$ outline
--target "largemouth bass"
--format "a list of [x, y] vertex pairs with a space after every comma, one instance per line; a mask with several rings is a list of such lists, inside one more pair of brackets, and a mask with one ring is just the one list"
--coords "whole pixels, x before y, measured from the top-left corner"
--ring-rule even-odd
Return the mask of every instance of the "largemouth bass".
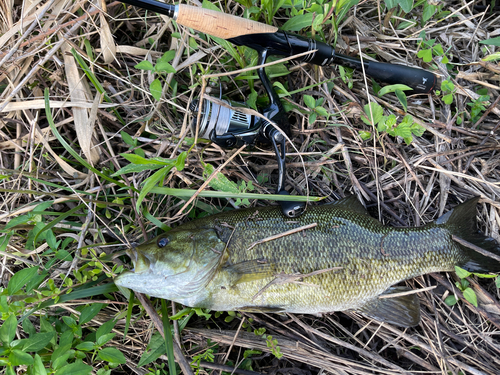
[[[351, 197], [329, 204], [311, 207], [300, 217], [292, 219], [284, 217], [277, 206], [236, 210], [206, 217], [184, 224], [127, 252], [135, 265], [135, 272], [125, 272], [115, 279], [116, 285], [153, 296], [172, 300], [187, 306], [207, 308], [219, 311], [283, 312], [316, 314], [337, 311], [356, 310], [375, 319], [403, 326], [412, 326], [418, 324], [420, 316], [418, 299], [415, 294], [397, 295], [406, 288], [393, 286], [401, 281], [431, 272], [453, 271], [455, 265], [477, 272], [500, 271], [500, 263], [452, 241], [453, 234], [499, 255], [500, 247], [493, 239], [478, 233], [476, 226], [476, 198], [457, 206], [432, 223], [421, 227], [403, 228], [387, 227], [371, 217], [355, 197]], [[382, 295], [392, 298], [378, 298]]]

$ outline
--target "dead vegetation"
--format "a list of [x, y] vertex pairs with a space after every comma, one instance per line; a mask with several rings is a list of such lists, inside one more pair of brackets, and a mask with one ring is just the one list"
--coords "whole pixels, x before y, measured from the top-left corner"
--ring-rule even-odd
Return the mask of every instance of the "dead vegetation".
[[[78, 284], [74, 271], [91, 278], [114, 272], [112, 264], [121, 265], [127, 258], [111, 256], [130, 242], [153, 236], [159, 222], [169, 226], [236, 204], [234, 200], [198, 197], [189, 203], [173, 195], [148, 193], [139, 211], [136, 207], [142, 182], [153, 174], [150, 170], [109, 178], [114, 172], [130, 163], [120, 154], [134, 155], [139, 149], [146, 158], [174, 158], [189, 150], [184, 169], [171, 171], [162, 181], [165, 187], [198, 190], [208, 179], [205, 162], [217, 167], [230, 182], [252, 181], [255, 193], [274, 194], [277, 164], [273, 151], [265, 148], [226, 150], [205, 142], [192, 145], [189, 105], [200, 93], [204, 75], [215, 74], [204, 93], [219, 98], [219, 84], [225, 97], [245, 102], [253, 85], [261, 98], [265, 95], [258, 79], [224, 74], [240, 68], [224, 48], [190, 30], [177, 26], [168, 18], [115, 2], [48, 0], [23, 1], [3, 0], [0, 5], [0, 226], [12, 225], [0, 235], [1, 281], [5, 289], [15, 273], [24, 268], [51, 264], [40, 288], [46, 287], [51, 278], [61, 294]], [[375, 130], [359, 119], [368, 101], [380, 104], [386, 113], [404, 117], [405, 109], [394, 94], [375, 96], [372, 82], [356, 71], [350, 84], [341, 78], [338, 67], [322, 68], [305, 64], [287, 63], [290, 74], [270, 79], [298, 92], [283, 98], [290, 106], [293, 148], [289, 145], [287, 190], [297, 194], [334, 198], [354, 193], [385, 225], [418, 226], [432, 221], [458, 203], [479, 195], [478, 218], [480, 229], [499, 240], [500, 206], [499, 65], [481, 59], [496, 52], [495, 47], [478, 42], [500, 35], [500, 16], [479, 4], [454, 1], [438, 5], [447, 13], [411, 27], [397, 28], [403, 22], [422, 17], [422, 5], [406, 16], [397, 10], [385, 11], [380, 2], [368, 1], [350, 10], [339, 26], [338, 49], [344, 53], [427, 68], [454, 84], [450, 105], [442, 97], [447, 93], [408, 96], [407, 112], [427, 131], [410, 143]], [[206, 363], [209, 357], [202, 357], [200, 372], [232, 372], [248, 348], [262, 352], [251, 357], [252, 372], [275, 374], [498, 374], [500, 366], [500, 295], [492, 279], [467, 278], [478, 299], [478, 307], [467, 301], [455, 284], [458, 279], [454, 274], [430, 274], [407, 282], [414, 289], [438, 286], [421, 293], [422, 323], [413, 329], [401, 329], [351, 313], [337, 313], [321, 317], [212, 313], [210, 320], [194, 315], [175, 338], [188, 362], [211, 349], [215, 363]], [[97, 317], [82, 326], [86, 333], [95, 331], [104, 322], [119, 318], [112, 343], [126, 356], [126, 362], [112, 372], [146, 374], [151, 367], [159, 370], [166, 357], [144, 367], [136, 367], [155, 329], [141, 304], [134, 307], [126, 339], [122, 339], [125, 327], [126, 299], [118, 292], [92, 296], [92, 301], [106, 304]], [[153, 64], [167, 51], [176, 51], [170, 63], [178, 72], [163, 75], [162, 100], [154, 101], [149, 88], [156, 75], [134, 67], [145, 58]], [[82, 307], [92, 302], [86, 297], [57, 303], [34, 313], [29, 319], [40, 331], [40, 316], [80, 315]], [[424, 29], [426, 40], [436, 39], [453, 65], [443, 64], [440, 55], [427, 64], [417, 57], [419, 36]], [[43, 228], [52, 230], [57, 240], [70, 239], [65, 250], [73, 257], [55, 256], [46, 241], [33, 242], [33, 237]], [[310, 108], [303, 102], [305, 94], [320, 99], [329, 114], [309, 124]], [[59, 134], [80, 159], [71, 154], [51, 130], [45, 109], [44, 90], [49, 94], [51, 112]], [[283, 357], [276, 360], [264, 337], [253, 332], [261, 327], [276, 340]], [[241, 15], [244, 9], [235, 1], [222, 4], [226, 12]], [[88, 356], [82, 360], [98, 371], [107, 362]], [[276, 27], [286, 22], [286, 14], [282, 9], [273, 17]], [[451, 308], [443, 300], [454, 293], [460, 301]], [[27, 338], [25, 326], [19, 323], [16, 338]], [[324, 26], [327, 40], [333, 37], [332, 26]], [[372, 132], [369, 140], [362, 140], [361, 132]], [[490, 98], [479, 101], [483, 89]], [[84, 75], [81, 60], [91, 73]], [[485, 107], [474, 115], [474, 105]]]

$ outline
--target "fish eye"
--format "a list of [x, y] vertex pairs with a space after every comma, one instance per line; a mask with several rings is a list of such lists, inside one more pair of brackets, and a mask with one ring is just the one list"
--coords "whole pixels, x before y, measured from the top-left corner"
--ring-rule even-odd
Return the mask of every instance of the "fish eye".
[[169, 244], [169, 239], [166, 237], [159, 237], [157, 241], [157, 246], [160, 248], [162, 248]]

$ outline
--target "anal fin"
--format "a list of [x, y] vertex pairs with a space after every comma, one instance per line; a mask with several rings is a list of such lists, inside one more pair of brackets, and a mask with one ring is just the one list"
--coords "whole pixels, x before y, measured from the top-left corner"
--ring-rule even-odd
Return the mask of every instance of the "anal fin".
[[405, 327], [409, 327], [418, 325], [420, 321], [420, 307], [418, 298], [415, 293], [391, 297], [392, 294], [397, 294], [410, 291], [411, 289], [404, 287], [391, 287], [380, 296], [373, 299], [357, 310], [363, 314], [379, 321], [386, 322], [399, 326]]
[[261, 306], [263, 307], [257, 306], [247, 306], [239, 308], [238, 307], [238, 311], [244, 312], [255, 313], [283, 313], [285, 310], [282, 308], [268, 307]]

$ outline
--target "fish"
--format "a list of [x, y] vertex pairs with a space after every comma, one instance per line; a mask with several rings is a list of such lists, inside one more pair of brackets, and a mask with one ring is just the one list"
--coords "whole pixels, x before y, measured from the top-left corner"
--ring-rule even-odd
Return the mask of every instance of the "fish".
[[420, 320], [419, 298], [406, 287], [396, 285], [405, 280], [433, 272], [454, 271], [456, 265], [472, 272], [500, 272], [500, 263], [452, 240], [453, 235], [496, 254], [500, 254], [500, 246], [493, 238], [485, 236], [477, 230], [476, 207], [479, 198], [474, 198], [453, 208], [433, 222], [420, 227], [389, 227], [371, 217], [356, 197], [352, 196], [332, 203], [310, 207], [301, 216], [294, 218], [285, 217], [277, 205], [228, 211], [187, 222], [141, 245], [126, 250], [134, 265], [134, 271], [126, 271], [114, 279], [115, 285], [155, 297], [171, 300], [187, 306], [220, 311], [236, 311], [282, 313], [322, 314], [338, 311], [355, 311], [379, 321], [405, 327], [418, 325]]

